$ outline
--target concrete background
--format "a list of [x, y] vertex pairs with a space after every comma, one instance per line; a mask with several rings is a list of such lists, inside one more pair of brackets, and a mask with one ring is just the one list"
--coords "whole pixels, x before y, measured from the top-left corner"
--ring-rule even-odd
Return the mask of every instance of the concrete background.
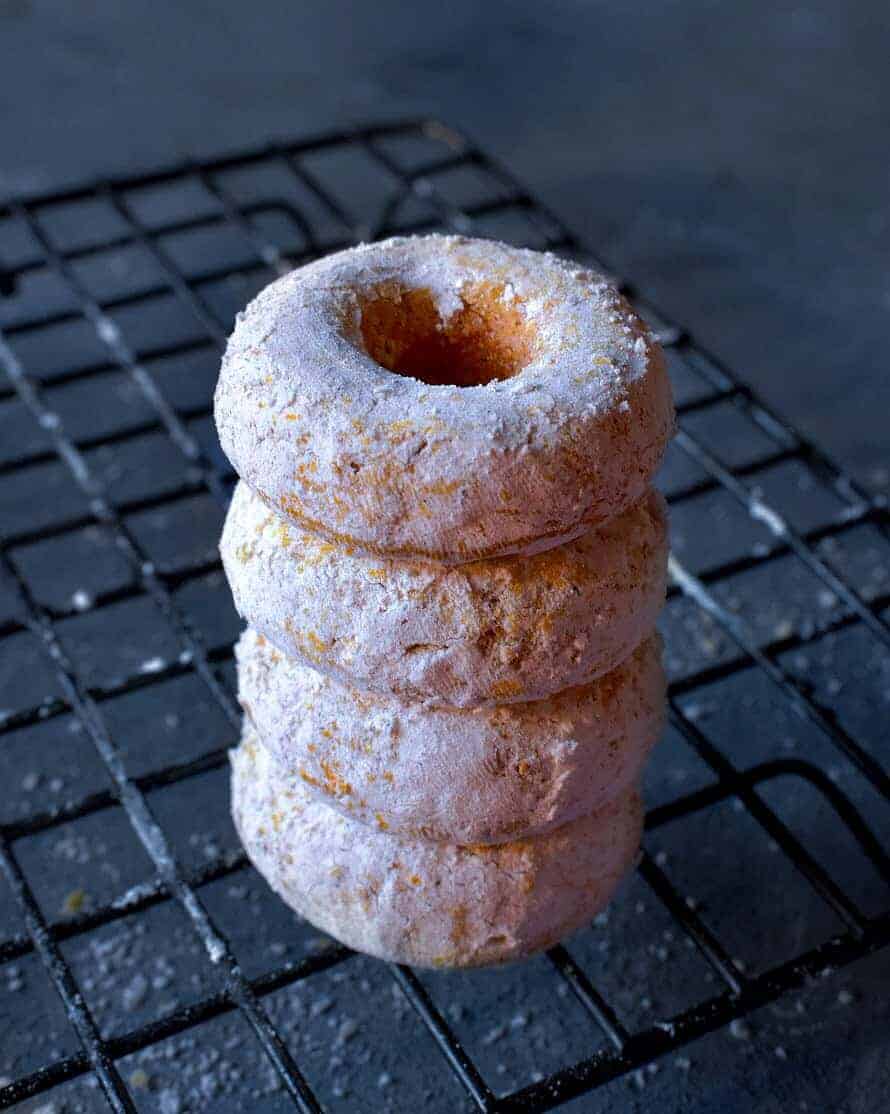
[[890, 21], [884, 4], [857, 0], [619, 3], [561, 0], [423, 5], [394, 0], [371, 4], [213, 1], [122, 3], [109, 0], [0, 0], [0, 196], [100, 174], [132, 169], [376, 117], [434, 113], [468, 130], [562, 214], [619, 272], [629, 274], [789, 417], [872, 484], [887, 484], [886, 418], [890, 397], [885, 351], [890, 300], [890, 196], [887, 153], [890, 136]]

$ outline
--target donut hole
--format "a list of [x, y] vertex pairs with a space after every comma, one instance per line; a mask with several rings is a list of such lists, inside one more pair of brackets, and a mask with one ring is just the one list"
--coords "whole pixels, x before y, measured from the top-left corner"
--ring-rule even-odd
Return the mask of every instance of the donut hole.
[[485, 283], [462, 288], [460, 307], [446, 319], [441, 316], [430, 289], [379, 288], [361, 303], [361, 333], [366, 352], [378, 364], [391, 372], [433, 385], [478, 386], [516, 376], [531, 361], [535, 346], [535, 334], [514, 300], [505, 299], [505, 286]]

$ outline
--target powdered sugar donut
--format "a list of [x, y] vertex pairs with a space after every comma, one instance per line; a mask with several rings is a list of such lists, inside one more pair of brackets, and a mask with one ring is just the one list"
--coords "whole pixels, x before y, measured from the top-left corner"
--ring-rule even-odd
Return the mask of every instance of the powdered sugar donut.
[[665, 690], [658, 638], [650, 638], [624, 663], [606, 677], [548, 700], [465, 711], [431, 709], [391, 697], [364, 694], [282, 656], [262, 637], [248, 630], [237, 646], [239, 695], [246, 714], [275, 760], [338, 810], [378, 829], [464, 844], [495, 843], [543, 833], [598, 808], [636, 781], [662, 726]]
[[538, 699], [598, 677], [623, 661], [655, 624], [666, 593], [667, 530], [663, 498], [652, 490], [623, 515], [569, 543], [533, 556], [491, 559], [449, 567], [370, 556], [319, 538], [281, 520], [243, 483], [237, 486], [219, 547], [238, 611], [283, 652], [362, 688], [448, 706], [463, 707]]
[[592, 524], [610, 519], [640, 498], [656, 470], [673, 427], [673, 408], [663, 357], [641, 320], [603, 276], [554, 257], [489, 241], [430, 236], [399, 238], [344, 251], [290, 273], [265, 288], [240, 316], [225, 353], [215, 399], [215, 417], [222, 445], [237, 472], [268, 504], [296, 524], [329, 539], [379, 553], [458, 562], [477, 557], [539, 550], [577, 536]]
[[608, 901], [635, 857], [641, 832], [642, 809], [635, 791], [627, 792], [600, 811], [536, 839], [516, 841], [497, 847], [464, 847], [405, 838], [367, 829], [310, 796], [299, 780], [282, 775], [267, 752], [247, 734], [240, 748], [232, 753], [233, 817], [250, 859], [284, 901], [321, 930], [352, 947], [384, 959], [427, 967], [484, 965], [516, 960], [546, 948], [590, 920]]

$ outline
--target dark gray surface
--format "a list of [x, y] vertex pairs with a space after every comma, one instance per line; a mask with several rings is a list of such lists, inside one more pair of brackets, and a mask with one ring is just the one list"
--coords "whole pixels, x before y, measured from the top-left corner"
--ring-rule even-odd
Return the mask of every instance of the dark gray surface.
[[[51, 188], [69, 181], [378, 116], [433, 112], [468, 128], [597, 245], [809, 431], [866, 475], [887, 463], [883, 425], [890, 389], [879, 356], [888, 307], [886, 157], [889, 34], [865, 6], [652, 5], [649, 11], [579, 4], [513, 5], [497, 12], [462, 3], [421, 16], [406, 5], [250, 8], [192, 3], [177, 6], [8, 4], [0, 8], [0, 123], [5, 140], [1, 192]], [[807, 1112], [882, 1114], [890, 1086], [887, 956], [879, 956], [764, 1012], [747, 1026], [708, 1038], [649, 1072], [574, 1103], [572, 1111]], [[402, 1069], [375, 1035], [365, 978], [376, 987], [377, 966], [358, 959], [328, 982], [330, 1007], [315, 1016], [299, 991], [279, 995], [273, 1010], [319, 1090], [334, 1108], [416, 1109], [416, 1091], [404, 1086], [421, 1066], [442, 1110], [460, 1109], [442, 1065], [427, 1053], [411, 1014], [394, 1000], [392, 1033], [415, 1060]], [[737, 941], [739, 955], [755, 969], [829, 932], [824, 908], [777, 866], [768, 844], [716, 810], [701, 827], [701, 854], [691, 858], [664, 836], [649, 842], [730, 939], [738, 894], [761, 894], [770, 904], [745, 914], [753, 935]], [[558, 1000], [544, 968], [533, 964], [512, 972], [430, 979], [445, 1001], [467, 1003], [451, 1021], [499, 1086], [515, 1086], [576, 1056], [590, 1037], [569, 1000]], [[111, 1027], [206, 989], [192, 939], [169, 910], [137, 929], [126, 924], [69, 947], [96, 1013]], [[572, 946], [634, 1024], [661, 1016], [701, 993], [702, 967], [670, 940], [636, 879], [605, 921]], [[273, 1087], [239, 1021], [227, 1020], [125, 1066], [144, 1070], [152, 1086], [136, 1096], [141, 1110], [225, 1110], [248, 1101], [233, 1080]], [[769, 696], [725, 684], [694, 711], [703, 724], [742, 763], [774, 752], [776, 738], [831, 770], [869, 816], [870, 802], [851, 772], [820, 740], [768, 707]], [[93, 897], [123, 889], [144, 866], [113, 819], [101, 831], [36, 839], [23, 848], [49, 913], [59, 910], [58, 867], [74, 869]], [[36, 731], [15, 736], [1, 758], [12, 785], [35, 773], [2, 807], [10, 817], [59, 795], [102, 787], [103, 777], [76, 731], [49, 750]], [[27, 961], [2, 986], [9, 1028], [0, 1030], [0, 1075], [67, 1048], [68, 1030], [35, 961]], [[237, 879], [204, 895], [241, 955], [261, 950], [275, 963], [284, 944], [297, 954], [310, 943], [267, 919], [270, 902], [261, 882]], [[855, 679], [837, 698], [841, 713], [882, 750], [888, 674], [848, 637], [834, 640], [819, 662], [829, 692], [835, 669]], [[203, 798], [214, 811], [192, 816], [175, 786], [151, 799], [184, 860], [200, 862], [208, 845], [230, 845], [224, 778], [209, 774]], [[109, 640], [87, 618], [71, 620], [62, 632], [88, 675], [106, 680], [164, 644], [126, 641], [134, 616], [126, 604], [114, 612], [121, 637]], [[857, 890], [864, 905], [885, 900], [831, 827], [831, 819], [788, 786], [778, 810]], [[135, 767], [162, 763], [164, 743], [133, 699], [108, 711]], [[691, 787], [702, 774], [669, 739], [657, 753], [647, 787], [652, 804]], [[671, 668], [680, 675], [698, 655], [718, 653], [678, 601], [666, 615]], [[684, 560], [704, 560], [701, 536], [720, 546], [722, 515], [705, 509], [675, 516], [676, 545]], [[789, 587], [781, 614], [766, 611], [756, 585], [743, 578], [737, 592], [769, 629], [796, 618], [797, 594]], [[80, 1082], [48, 1097], [58, 1111], [103, 1108]], [[257, 1112], [284, 1108], [272, 1091], [248, 1097]], [[164, 703], [170, 716], [192, 705], [185, 691]], [[8, 675], [17, 695], [22, 659], [17, 654]], [[20, 763], [38, 749], [47, 771]], [[148, 969], [153, 979], [144, 997], [135, 976]], [[226, 622], [219, 585], [209, 600]], [[655, 981], [660, 1000], [638, 991]], [[495, 1030], [509, 1009], [510, 1031]]]
[[885, 4], [873, 2], [667, 3], [647, 5], [569, 1], [485, 5], [469, 0], [427, 6], [392, 0], [375, 3], [206, 2], [134, 4], [4, 0], [0, 5], [0, 194], [47, 188], [68, 179], [138, 168], [192, 154], [258, 143], [273, 135], [296, 135], [373, 117], [432, 112], [467, 128], [625, 272], [633, 276], [772, 401], [867, 480], [886, 487], [888, 460], [886, 426], [890, 395], [885, 353], [890, 299], [890, 198], [887, 151], [890, 132], [890, 26]]

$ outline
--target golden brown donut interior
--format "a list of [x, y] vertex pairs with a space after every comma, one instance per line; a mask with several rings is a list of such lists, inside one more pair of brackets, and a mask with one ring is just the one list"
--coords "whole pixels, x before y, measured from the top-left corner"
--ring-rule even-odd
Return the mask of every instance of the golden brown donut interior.
[[523, 316], [516, 299], [504, 300], [504, 284], [480, 283], [461, 288], [461, 307], [444, 321], [440, 315], [431, 291], [427, 288], [407, 289], [389, 282], [378, 286], [361, 300], [361, 333], [367, 355], [389, 371], [434, 385], [476, 386], [516, 376], [532, 358], [536, 345], [535, 332]]

